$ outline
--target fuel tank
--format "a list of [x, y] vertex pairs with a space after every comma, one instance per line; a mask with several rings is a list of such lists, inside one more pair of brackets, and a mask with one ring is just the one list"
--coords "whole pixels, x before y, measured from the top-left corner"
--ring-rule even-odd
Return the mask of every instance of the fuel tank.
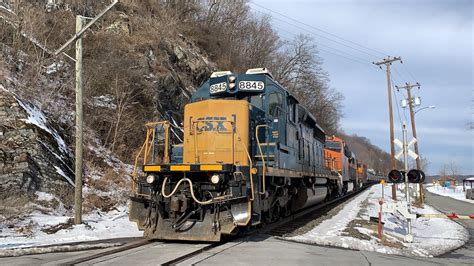
[[296, 199], [292, 202], [292, 211], [296, 211], [300, 209], [314, 205], [324, 201], [327, 195], [328, 191], [327, 187], [323, 186], [314, 186], [314, 188], [300, 187], [297, 191]]

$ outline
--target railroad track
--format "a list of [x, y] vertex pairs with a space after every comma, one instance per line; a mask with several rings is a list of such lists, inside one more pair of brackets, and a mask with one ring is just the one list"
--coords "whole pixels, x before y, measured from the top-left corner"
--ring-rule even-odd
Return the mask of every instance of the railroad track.
[[[357, 195], [369, 187], [371, 185], [367, 185], [359, 190], [349, 193], [342, 197], [326, 202], [322, 204], [306, 208], [280, 220], [271, 224], [264, 225], [266, 227], [250, 231], [242, 236], [228, 239], [218, 243], [213, 243], [190, 252], [163, 263], [161, 265], [175, 265], [186, 262], [186, 263], [196, 257], [205, 252], [208, 252], [215, 249], [222, 249], [216, 253], [226, 249], [224, 246], [232, 242], [233, 244], [229, 246], [229, 248], [244, 242], [247, 237], [257, 234], [266, 234], [274, 236], [282, 236], [304, 225], [310, 221], [319, 217], [324, 213], [322, 211], [331, 209], [340, 204]], [[192, 261], [191, 264], [197, 263], [196, 261]]]
[[[342, 197], [326, 202], [322, 204], [306, 208], [280, 220], [271, 224], [267, 224], [264, 228], [258, 228], [239, 236], [229, 238], [219, 243], [210, 243], [199, 247], [191, 251], [161, 263], [163, 265], [176, 265], [182, 263], [188, 264], [189, 261], [198, 262], [204, 258], [198, 256], [204, 253], [218, 253], [246, 241], [248, 237], [258, 234], [265, 234], [275, 236], [282, 236], [295, 230], [303, 226], [310, 221], [319, 217], [327, 211], [344, 202], [362, 192], [370, 186], [366, 186], [359, 190], [348, 194]], [[142, 239], [137, 239], [122, 246], [86, 256], [72, 259], [72, 260], [62, 263], [62, 265], [71, 265], [87, 263], [96, 259], [118, 253], [144, 246], [155, 242], [150, 240]]]
[[274, 236], [282, 236], [295, 230], [303, 226], [309, 222], [319, 217], [327, 211], [355, 196], [364, 191], [372, 185], [365, 185], [360, 189], [347, 194], [339, 198], [329, 201], [323, 203], [318, 205], [308, 207], [280, 220], [280, 221], [271, 224], [262, 229], [261, 233], [265, 233]]

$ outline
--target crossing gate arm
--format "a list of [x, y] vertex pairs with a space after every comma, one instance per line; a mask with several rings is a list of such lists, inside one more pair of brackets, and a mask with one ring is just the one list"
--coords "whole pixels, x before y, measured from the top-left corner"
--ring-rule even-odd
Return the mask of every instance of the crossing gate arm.
[[437, 218], [456, 219], [473, 219], [474, 221], [474, 215], [459, 215], [453, 212], [454, 213], [448, 214], [416, 214], [417, 218], [422, 218], [420, 217], [427, 218]]

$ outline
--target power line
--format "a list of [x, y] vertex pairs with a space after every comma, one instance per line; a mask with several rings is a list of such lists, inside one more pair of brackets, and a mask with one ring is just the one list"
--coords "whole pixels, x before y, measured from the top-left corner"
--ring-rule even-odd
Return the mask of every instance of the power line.
[[[251, 9], [255, 10], [254, 11], [270, 16], [272, 19], [277, 20], [297, 28], [305, 31], [311, 34], [325, 39], [338, 44], [357, 51], [373, 57], [378, 57], [377, 55], [362, 50], [341, 42], [322, 35], [308, 30], [299, 26], [293, 24], [287, 21], [280, 18], [283, 17], [304, 26], [315, 30], [331, 36], [338, 39], [342, 41], [379, 54], [386, 56], [387, 53], [380, 51], [364, 45], [360, 44], [319, 28], [296, 19], [271, 9], [265, 6], [252, 2], [248, 2], [255, 7]], [[362, 63], [357, 61], [365, 61], [365, 59], [348, 53], [335, 48], [315, 41], [317, 43], [321, 46], [327, 47], [334, 50], [347, 55], [357, 59], [348, 58], [339, 54], [332, 52], [319, 48], [322, 51], [360, 63]], [[416, 80], [413, 75], [403, 63], [402, 66], [404, 70], [411, 78], [411, 79]], [[255, 8], [258, 7], [279, 16], [277, 17], [265, 12], [263, 12]], [[394, 68], [397, 75], [403, 80], [403, 76], [398, 70]]]
[[[362, 50], [325, 36], [308, 30], [297, 25], [295, 25], [287, 21], [283, 20], [279, 17], [283, 17], [304, 26], [315, 30], [331, 36], [338, 39], [342, 41], [379, 54], [386, 56], [387, 53], [371, 48], [347, 39], [322, 29], [306, 23], [271, 9], [265, 6], [250, 1], [249, 4], [255, 6], [253, 10], [262, 14], [269, 15], [272, 19], [277, 20], [297, 28], [305, 31], [311, 34], [325, 39], [338, 44], [357, 51], [373, 57], [378, 57], [377, 55]], [[319, 48], [319, 50], [360, 63], [362, 63], [358, 61], [365, 61], [365, 59], [324, 44], [314, 41], [320, 46], [324, 46], [344, 54], [348, 55], [354, 58], [348, 58], [345, 56]], [[404, 70], [411, 78], [411, 79], [416, 80], [413, 75], [403, 63], [402, 66]], [[258, 7], [274, 14], [278, 15], [278, 17], [273, 16], [269, 13], [263, 12], [255, 8]], [[403, 80], [403, 76], [398, 70], [394, 68], [396, 74]]]
[[[365, 49], [368, 50], [372, 51], [384, 56], [387, 56], [387, 53], [382, 52], [366, 46], [357, 43], [347, 39], [341, 37], [316, 27], [300, 21], [273, 10], [266, 7], [253, 2], [248, 2], [251, 4], [266, 10], [270, 12], [286, 18], [290, 20], [298, 23], [305, 26], [324, 33], [334, 37], [338, 39], [352, 44]], [[348, 45], [333, 39], [327, 37], [320, 34], [314, 34], [317, 35], [328, 40], [339, 44], [358, 51], [374, 57], [380, 57], [377, 55], [375, 55], [359, 49]], [[264, 12], [258, 11], [260, 12], [272, 16], [269, 14]], [[274, 18], [276, 17], [271, 16]]]
[[393, 67], [393, 71], [394, 70], [396, 75], [397, 75], [400, 80], [407, 80], [397, 69], [394, 65]]
[[402, 64], [402, 65], [404, 69], [409, 75], [413, 80], [416, 80], [412, 74], [404, 64]]
[[[360, 61], [365, 63], [369, 63], [371, 61], [366, 61], [366, 59], [356, 56], [339, 49], [335, 48], [332, 47], [316, 41], [312, 41], [318, 44], [320, 46], [326, 47], [327, 48], [332, 49], [339, 52], [354, 58]], [[278, 27], [274, 25], [273, 26], [273, 27], [281, 30], [282, 31], [284, 31], [293, 35], [296, 36], [295, 34], [282, 28]], [[308, 33], [312, 34], [311, 32]], [[291, 23], [290, 25], [292, 25]]]
[[402, 119], [401, 118], [400, 112], [399, 101], [397, 95], [395, 91], [395, 88], [393, 84], [395, 84], [395, 81], [392, 79], [391, 78], [392, 82], [392, 92], [394, 96], [397, 108], [397, 112], [398, 118], [400, 125], [400, 127], [403, 123]]
[[[293, 24], [289, 22], [273, 16], [270, 14], [257, 10], [253, 9], [257, 12], [270, 16], [272, 19], [280, 21], [287, 24], [304, 31], [312, 35], [326, 39], [337, 43], [341, 45], [352, 49], [357, 50], [361, 52], [369, 55], [373, 57], [377, 58], [377, 56], [365, 52], [359, 49], [355, 48], [352, 47], [339, 42], [335, 41], [324, 36], [313, 32], [303, 27]], [[337, 49], [332, 47], [331, 47], [333, 49]], [[350, 55], [356, 57], [358, 56]]]
[[[322, 46], [327, 47], [334, 50], [352, 57], [354, 57], [355, 58], [351, 58], [328, 50], [326, 50], [319, 47], [318, 46], [318, 50], [322, 51], [341, 57], [358, 63], [361, 64], [369, 66], [374, 66], [363, 59], [356, 57], [350, 54], [338, 49], [333, 48], [329, 46], [313, 41], [315, 43]], [[292, 35], [292, 37], [295, 37], [294, 33], [291, 32], [286, 30], [279, 27], [273, 26], [273, 27], [278, 29], [281, 31], [288, 33]], [[289, 41], [294, 41], [288, 38], [283, 38]], [[280, 37], [283, 37], [281, 34]]]

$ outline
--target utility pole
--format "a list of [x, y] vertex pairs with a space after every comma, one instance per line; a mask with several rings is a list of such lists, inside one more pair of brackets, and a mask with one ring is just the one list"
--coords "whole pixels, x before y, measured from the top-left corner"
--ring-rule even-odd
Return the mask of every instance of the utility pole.
[[[417, 82], [416, 84], [411, 84], [407, 82], [404, 87], [400, 87], [396, 86], [397, 89], [406, 89], [408, 98], [407, 100], [409, 108], [410, 114], [411, 124], [413, 137], [418, 140], [417, 137], [415, 122], [414, 111], [413, 109], [415, 105], [415, 100], [411, 95], [411, 89], [416, 87], [419, 88], [421, 87], [421, 84]], [[414, 143], [415, 152], [418, 156], [416, 159], [416, 166], [418, 170], [422, 170], [421, 160], [421, 156], [419, 152], [418, 145], [418, 141]], [[419, 187], [420, 185], [420, 200], [423, 205], [423, 186], [420, 182]]]
[[76, 79], [75, 85], [76, 99], [76, 120], [75, 133], [76, 137], [75, 150], [75, 202], [74, 211], [75, 215], [74, 220], [75, 224], [82, 224], [82, 187], [83, 153], [83, 101], [82, 66], [83, 61], [82, 50], [82, 36], [88, 28], [89, 28], [100, 18], [116, 4], [119, 2], [115, 0], [87, 24], [83, 28], [84, 17], [80, 16], [81, 15], [76, 16], [76, 34], [71, 38], [58, 49], [54, 53], [55, 57], [60, 54], [70, 45], [75, 41], [76, 49], [75, 69]]
[[[82, 184], [83, 150], [83, 99], [82, 68], [83, 57], [82, 46], [82, 38], [79, 38], [76, 42], [76, 59], [75, 68], [76, 80], [75, 84], [76, 102], [76, 128], [75, 157], [75, 220], [75, 224], [82, 224]], [[76, 19], [76, 34], [82, 30], [83, 22], [83, 17], [77, 14]]]
[[[391, 74], [391, 63], [397, 61], [401, 61], [401, 57], [392, 57], [388, 56], [388, 57], [379, 62], [372, 62], [381, 68], [382, 64], [386, 66], [387, 83], [388, 95], [389, 110], [390, 132], [390, 136], [391, 158], [391, 165], [392, 169], [396, 169], [397, 165], [396, 164], [395, 154], [394, 137], [394, 130], [393, 115], [392, 102], [392, 98], [391, 93], [392, 95]], [[396, 201], [396, 184], [392, 184], [392, 199]]]
[[[410, 114], [412, 131], [413, 135], [414, 138], [417, 139], [416, 127], [415, 125], [414, 114], [414, 110], [415, 102], [411, 95], [411, 89], [416, 87], [419, 88], [421, 87], [421, 84], [417, 82], [416, 84], [411, 84], [407, 82], [403, 87], [396, 86], [397, 89], [406, 89], [407, 91], [408, 99], [408, 103]], [[422, 170], [421, 161], [420, 156], [418, 156], [416, 160], [416, 165], [418, 170]], [[418, 147], [418, 143], [417, 141], [414, 145], [415, 151], [416, 154], [420, 155], [419, 152]]]

